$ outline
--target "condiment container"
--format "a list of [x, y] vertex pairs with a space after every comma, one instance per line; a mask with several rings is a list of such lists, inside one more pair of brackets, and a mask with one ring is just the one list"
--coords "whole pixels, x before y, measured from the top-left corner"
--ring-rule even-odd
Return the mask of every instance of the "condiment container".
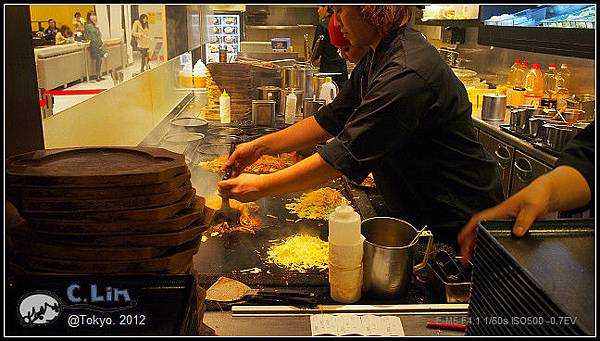
[[504, 121], [505, 117], [506, 109], [506, 96], [502, 95], [494, 94], [486, 94], [483, 96], [482, 117], [483, 120], [496, 121]]
[[303, 118], [306, 118], [312, 116], [316, 112], [323, 106], [325, 105], [325, 100], [317, 98], [307, 98], [304, 100], [303, 113]]
[[252, 100], [252, 121], [254, 125], [261, 126], [272, 126], [275, 121], [275, 101], [271, 100]]
[[275, 101], [275, 107], [276, 113], [281, 113], [281, 107], [280, 109], [281, 99], [281, 88], [276, 86], [261, 86], [257, 88], [258, 94], [258, 99], [263, 100], [271, 100]]
[[329, 232], [329, 242], [338, 245], [355, 245], [362, 240], [361, 229], [361, 222], [360, 215], [351, 207], [345, 204], [342, 204], [335, 209], [328, 217]]
[[335, 244], [329, 241], [329, 264], [337, 267], [346, 268], [354, 268], [362, 264], [363, 252], [364, 254], [363, 246], [365, 238], [361, 234], [359, 242], [353, 245], [341, 245]]
[[333, 100], [337, 95], [338, 91], [337, 87], [333, 81], [331, 77], [327, 77], [326, 82], [322, 84], [320, 90], [319, 94], [319, 98], [324, 99], [326, 104], [330, 104]]
[[220, 118], [220, 122], [223, 123], [231, 123], [231, 114], [230, 101], [230, 97], [224, 89], [219, 99]]
[[361, 298], [363, 271], [362, 265], [354, 268], [340, 268], [330, 264], [329, 269], [330, 297], [334, 300], [338, 302], [347, 304], [356, 302]]
[[303, 91], [297, 88], [285, 88], [281, 90], [280, 115], [285, 117], [285, 113], [287, 100], [288, 96], [293, 92], [296, 97], [296, 107], [294, 113], [294, 118], [297, 113], [301, 112], [303, 103], [304, 95]]
[[297, 97], [294, 91], [293, 90], [286, 96], [285, 103], [285, 123], [287, 124], [291, 124], [295, 123], [296, 119], [297, 107]]

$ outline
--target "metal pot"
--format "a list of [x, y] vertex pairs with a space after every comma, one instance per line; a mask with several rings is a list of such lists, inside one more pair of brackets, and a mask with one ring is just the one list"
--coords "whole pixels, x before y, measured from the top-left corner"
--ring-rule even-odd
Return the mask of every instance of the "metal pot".
[[483, 96], [482, 113], [482, 119], [492, 121], [504, 121], [506, 112], [506, 95], [486, 94]]
[[549, 116], [537, 115], [528, 119], [528, 131], [531, 136], [536, 137], [540, 137], [541, 133], [541, 129], [544, 124], [552, 120]]
[[528, 121], [532, 114], [525, 108], [519, 108], [513, 109], [511, 110], [510, 125], [512, 129], [519, 133], [526, 133], [527, 129]]
[[258, 94], [258, 99], [263, 100], [271, 100], [275, 101], [275, 112], [278, 113], [280, 112], [281, 94], [281, 88], [276, 86], [261, 86], [257, 88]]
[[274, 124], [276, 111], [275, 110], [275, 101], [271, 100], [252, 100], [252, 121], [254, 125], [261, 126], [271, 126]]
[[423, 261], [414, 267], [414, 257], [415, 247], [419, 239], [417, 235], [418, 231], [409, 223], [399, 219], [387, 217], [374, 217], [363, 221], [361, 227], [361, 233], [365, 237], [363, 263], [363, 290], [367, 295], [382, 298], [396, 298], [406, 295], [413, 273], [425, 267], [429, 258], [433, 242], [433, 237], [430, 231], [423, 231], [420, 236], [429, 238]]
[[593, 120], [595, 116], [595, 96], [590, 94], [583, 94], [581, 95], [574, 95], [570, 98], [566, 100], [567, 108], [572, 109], [578, 109], [584, 111], [584, 112], [579, 119], [589, 121]]
[[544, 137], [544, 141], [547, 146], [552, 149], [559, 152], [562, 151], [565, 146], [572, 137], [577, 133], [577, 129], [569, 127], [565, 125], [545, 124], [544, 123], [543, 128], [545, 130]]
[[[326, 77], [331, 77], [337, 75], [341, 75], [341, 73], [319, 73], [312, 76], [312, 86], [314, 93], [314, 95], [318, 97], [320, 95], [320, 91], [322, 84], [326, 82]], [[339, 93], [339, 88], [337, 84], [334, 80], [333, 82], [336, 87], [336, 93]]]
[[325, 101], [324, 99], [314, 98], [308, 98], [304, 99], [303, 113], [303, 117], [306, 118], [313, 115], [316, 112], [323, 106], [325, 105]]
[[[295, 88], [303, 91], [305, 97], [312, 97], [314, 93], [313, 91], [312, 78], [313, 75], [318, 72], [318, 68], [307, 65], [296, 64], [296, 65], [283, 68], [283, 88]], [[300, 105], [302, 105], [302, 101], [300, 101]]]
[[208, 121], [201, 118], [185, 117], [178, 117], [180, 118], [175, 118], [170, 121], [171, 125], [178, 127], [183, 127], [187, 130], [191, 132], [202, 133], [206, 133], [208, 126]]

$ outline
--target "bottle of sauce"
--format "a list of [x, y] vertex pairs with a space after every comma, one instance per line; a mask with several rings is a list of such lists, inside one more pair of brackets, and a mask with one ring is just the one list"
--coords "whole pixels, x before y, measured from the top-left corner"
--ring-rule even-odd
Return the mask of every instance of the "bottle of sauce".
[[515, 82], [514, 86], [517, 87], [525, 87], [525, 81], [528, 68], [528, 62], [524, 59], [523, 59], [520, 67], [515, 74]]
[[556, 64], [550, 64], [548, 65], [548, 69], [544, 74], [544, 97], [547, 98], [554, 98], [556, 93]]
[[525, 85], [526, 90], [525, 99], [525, 104], [528, 105], [538, 106], [540, 105], [544, 90], [544, 80], [540, 64], [532, 64], [532, 67], [526, 76]]
[[285, 103], [285, 123], [290, 125], [295, 123], [296, 116], [297, 102], [297, 97], [294, 91], [293, 90], [287, 95]]
[[570, 83], [571, 79], [571, 73], [569, 68], [567, 64], [561, 64], [560, 70], [557, 71], [556, 78], [556, 86], [557, 90], [556, 92], [557, 106], [559, 109], [566, 106], [566, 100], [570, 97], [571, 93]]
[[231, 115], [230, 98], [229, 94], [226, 93], [226, 90], [224, 90], [219, 98], [220, 120], [221, 123], [226, 124], [231, 123]]
[[510, 70], [508, 74], [507, 85], [511, 88], [515, 86], [517, 86], [516, 81], [517, 74], [521, 63], [519, 58], [515, 58], [513, 64], [510, 68]]

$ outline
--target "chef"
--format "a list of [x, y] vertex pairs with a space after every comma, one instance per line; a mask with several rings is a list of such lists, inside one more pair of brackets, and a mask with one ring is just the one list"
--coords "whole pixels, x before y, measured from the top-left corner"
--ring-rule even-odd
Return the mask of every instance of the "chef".
[[[331, 16], [333, 12], [332, 6], [319, 6], [317, 11], [320, 19], [320, 22], [316, 29], [312, 47], [313, 51], [317, 48], [313, 57], [313, 64], [319, 67], [319, 71], [322, 73], [341, 73], [331, 77], [340, 89], [347, 81], [348, 77], [346, 61], [342, 59], [337, 52], [337, 48], [331, 44], [328, 28], [331, 21]], [[321, 40], [317, 47], [317, 41], [320, 35], [323, 35], [323, 40]]]
[[[428, 225], [437, 240], [456, 246], [458, 232], [474, 213], [497, 204], [503, 200], [499, 171], [495, 162], [478, 141], [471, 119], [471, 106], [464, 86], [422, 34], [406, 26], [411, 16], [409, 6], [334, 6], [336, 22], [351, 45], [369, 47], [368, 54], [362, 59], [350, 78], [333, 102], [309, 117], [283, 130], [238, 146], [225, 165], [232, 165], [234, 178], [218, 183], [220, 194], [246, 202], [255, 200], [268, 195], [277, 195], [309, 189], [344, 175], [359, 184], [372, 172], [379, 190], [393, 216], [409, 221], [418, 228]], [[318, 148], [318, 152], [289, 168], [267, 175], [241, 174], [242, 170], [263, 155], [297, 150], [329, 140], [327, 144]]]

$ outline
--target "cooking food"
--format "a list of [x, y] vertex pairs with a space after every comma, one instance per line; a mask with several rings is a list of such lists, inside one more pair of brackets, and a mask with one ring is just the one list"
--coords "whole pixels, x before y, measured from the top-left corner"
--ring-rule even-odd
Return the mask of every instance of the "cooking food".
[[297, 215], [299, 218], [316, 219], [327, 219], [329, 214], [333, 212], [337, 206], [341, 205], [343, 202], [348, 203], [347, 201], [338, 190], [329, 187], [325, 187], [309, 193], [305, 193], [299, 198], [294, 199], [294, 203], [286, 204], [286, 208], [292, 213]]
[[[231, 226], [226, 222], [221, 223], [211, 227], [211, 236], [220, 236], [234, 232], [241, 232], [253, 234], [260, 228], [261, 222], [260, 218], [257, 216], [250, 213], [252, 212], [257, 212], [260, 207], [256, 204], [252, 202], [250, 203], [242, 203], [233, 199], [229, 199], [231, 209], [232, 208], [240, 211], [239, 225], [235, 226]], [[220, 197], [214, 196], [207, 201], [205, 206], [217, 211], [221, 207], [222, 201]]]
[[[371, 188], [376, 188], [376, 184], [373, 176], [371, 172], [360, 185], [358, 186]], [[355, 184], [357, 183], [353, 182], [351, 183]]]
[[[296, 158], [291, 154], [285, 153], [278, 156], [262, 155], [255, 163], [243, 169], [245, 173], [262, 174], [268, 174], [288, 167], [296, 163]], [[227, 160], [227, 156], [224, 155], [210, 161], [204, 162], [200, 162], [199, 166], [214, 172], [220, 172], [224, 164]]]
[[317, 269], [321, 271], [328, 269], [328, 259], [329, 247], [328, 243], [317, 237], [304, 234], [300, 234], [289, 237], [277, 244], [272, 245], [267, 252], [268, 256], [265, 262], [277, 265], [278, 267], [303, 273], [310, 269]]

